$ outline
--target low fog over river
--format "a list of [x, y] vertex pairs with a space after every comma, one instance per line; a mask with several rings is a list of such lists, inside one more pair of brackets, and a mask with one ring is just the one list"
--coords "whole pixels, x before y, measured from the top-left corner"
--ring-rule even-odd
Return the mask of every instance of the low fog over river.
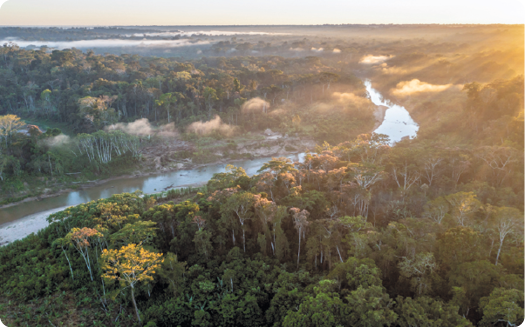
[[[72, 206], [107, 197], [116, 194], [140, 190], [145, 193], [155, 193], [174, 188], [179, 188], [191, 185], [199, 185], [204, 184], [216, 173], [224, 172], [226, 164], [221, 163], [190, 170], [183, 170], [157, 175], [118, 179], [80, 191], [75, 191], [37, 201], [27, 202], [0, 210], [0, 244], [13, 241], [22, 238], [47, 226], [46, 218], [51, 214]], [[371, 100], [375, 104], [387, 107], [383, 122], [374, 132], [389, 135], [392, 145], [405, 137], [415, 138], [419, 127], [412, 119], [406, 109], [383, 99], [380, 93], [373, 89], [371, 82], [367, 80], [365, 84]], [[254, 175], [263, 164], [271, 159], [269, 156], [252, 160], [238, 161], [234, 162], [235, 166], [244, 168], [248, 175]], [[294, 161], [303, 161], [304, 153], [286, 156]]]

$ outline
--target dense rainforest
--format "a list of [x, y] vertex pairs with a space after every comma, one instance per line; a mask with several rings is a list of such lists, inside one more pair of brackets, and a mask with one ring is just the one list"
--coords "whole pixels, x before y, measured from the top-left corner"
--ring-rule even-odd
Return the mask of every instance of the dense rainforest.
[[[278, 47], [289, 52], [312, 48], [316, 56], [238, 55], [277, 46], [264, 42], [222, 41], [207, 48], [208, 54], [226, 56], [190, 60], [93, 53], [76, 50], [26, 50], [9, 43], [0, 49], [0, 185], [3, 194], [12, 194], [35, 183], [74, 178], [67, 174], [80, 172], [88, 178], [121, 172], [144, 163], [140, 149], [170, 142], [203, 142], [209, 139], [224, 140], [234, 152], [236, 138], [268, 129], [315, 140], [318, 145], [307, 152], [304, 161], [294, 162], [282, 157], [272, 158], [253, 177], [231, 164], [201, 188], [164, 191], [158, 194], [126, 193], [72, 207], [48, 216], [49, 226], [26, 238], [0, 247], [0, 320], [10, 326], [514, 326], [524, 321], [524, 184], [523, 74], [522, 52], [510, 33], [468, 30], [444, 40], [390, 39], [342, 40], [288, 40]], [[392, 144], [385, 135], [372, 133], [375, 107], [368, 98], [362, 79], [368, 77], [387, 99], [404, 105], [420, 126], [417, 137]], [[204, 148], [169, 155], [198, 160]], [[100, 31], [72, 29], [68, 34], [93, 34], [94, 38]], [[51, 34], [61, 31], [28, 31], [21, 32]], [[46, 123], [50, 128], [42, 132], [37, 126]]]
[[191, 326], [469, 326], [473, 324], [484, 326], [515, 324], [523, 321], [523, 155], [510, 147], [482, 145], [474, 151], [432, 142], [423, 135], [413, 140], [405, 140], [391, 147], [383, 136], [366, 134], [333, 147], [326, 143], [307, 155], [303, 163], [293, 163], [285, 158], [275, 158], [263, 166], [258, 175], [249, 178], [242, 169], [230, 166], [194, 193], [174, 191], [153, 195], [123, 194], [69, 208], [49, 217], [50, 227], [0, 249], [1, 291], [7, 296], [1, 305], [2, 318], [10, 325], [104, 325]]
[[[276, 56], [270, 57], [206, 58], [196, 61], [183, 61], [134, 55], [97, 55], [76, 50], [25, 50], [6, 44], [1, 49], [0, 113], [10, 114], [0, 117], [3, 142], [0, 146], [0, 183], [4, 192], [3, 202], [12, 202], [34, 194], [36, 177], [41, 183], [44, 179], [51, 185], [59, 183], [64, 188], [79, 175], [67, 175], [81, 171], [84, 181], [124, 173], [142, 164], [140, 148], [183, 140], [196, 142], [195, 136], [230, 140], [229, 155], [235, 160], [235, 137], [251, 132], [261, 132], [268, 128], [286, 134], [305, 135], [318, 141], [340, 142], [370, 130], [374, 124], [373, 105], [367, 98], [363, 82], [351, 73], [333, 73], [334, 69], [322, 63], [320, 58], [288, 59]], [[173, 159], [190, 157], [195, 163], [204, 163], [213, 160], [210, 149], [198, 149], [173, 154]], [[20, 116], [29, 123], [50, 125], [44, 134], [36, 126], [26, 126]], [[354, 102], [344, 99], [345, 92], [355, 92]], [[325, 112], [328, 105], [336, 107], [330, 112]], [[197, 124], [196, 128], [187, 128], [193, 123]]]

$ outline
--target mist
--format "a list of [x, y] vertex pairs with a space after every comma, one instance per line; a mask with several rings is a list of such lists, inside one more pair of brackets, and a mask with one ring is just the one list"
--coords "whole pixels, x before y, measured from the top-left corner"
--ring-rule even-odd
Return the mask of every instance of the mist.
[[247, 113], [257, 113], [268, 112], [268, 111], [270, 107], [270, 103], [258, 97], [251, 99], [244, 103], [241, 109], [242, 112], [246, 114]]
[[155, 135], [166, 138], [170, 138], [177, 137], [178, 133], [174, 124], [174, 123], [165, 124], [157, 128], [152, 126], [147, 118], [142, 118], [130, 123], [119, 123], [108, 126], [104, 130], [108, 132], [118, 130], [122, 131], [127, 134], [132, 135], [140, 136]]
[[212, 120], [204, 122], [201, 121], [190, 124], [187, 128], [188, 132], [203, 136], [215, 133], [218, 133], [224, 136], [228, 137], [234, 135], [237, 128], [228, 124], [223, 122], [221, 118], [217, 114]]
[[96, 48], [139, 47], [172, 48], [185, 47], [210, 44], [210, 41], [201, 41], [193, 42], [189, 40], [136, 40], [114, 39], [103, 39], [105, 40], [98, 39], [90, 40], [68, 41], [27, 41], [14, 38], [8, 38], [0, 40], [0, 44], [12, 42], [21, 47], [33, 46], [38, 47], [46, 46], [52, 48], [61, 49], [59, 50], [70, 48]]
[[273, 33], [269, 32], [239, 31], [222, 31], [214, 30], [206, 31], [200, 30], [202, 31], [186, 31], [188, 32], [180, 31], [170, 31], [151, 33], [140, 33], [128, 34], [124, 36], [131, 37], [140, 37], [144, 36], [149, 37], [164, 37], [187, 36], [197, 35], [208, 36], [220, 36], [253, 35], [289, 35], [292, 33]]
[[358, 61], [363, 64], [374, 64], [382, 62], [392, 57], [390, 56], [381, 56], [367, 55], [360, 59], [362, 60]]
[[346, 93], [334, 92], [331, 97], [339, 103], [346, 104], [352, 104], [358, 106], [363, 106], [363, 107], [367, 106], [371, 104], [371, 102], [369, 99], [359, 96], [356, 95], [352, 93]]
[[452, 84], [440, 85], [435, 85], [424, 82], [422, 82], [418, 79], [414, 79], [410, 81], [406, 81], [398, 83], [395, 89], [391, 91], [392, 94], [400, 96], [407, 96], [415, 93], [426, 92], [440, 92], [448, 89], [454, 86]]
[[44, 140], [43, 141], [44, 144], [50, 147], [53, 147], [62, 146], [70, 142], [71, 141], [70, 137], [64, 134], [61, 134], [56, 136], [48, 138], [47, 138]]

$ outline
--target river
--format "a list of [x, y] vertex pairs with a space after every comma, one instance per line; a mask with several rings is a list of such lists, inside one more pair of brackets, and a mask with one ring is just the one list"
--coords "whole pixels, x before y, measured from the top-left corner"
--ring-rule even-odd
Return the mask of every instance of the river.
[[[47, 226], [46, 218], [51, 214], [72, 206], [103, 198], [109, 197], [114, 194], [129, 192], [140, 190], [145, 193], [154, 193], [162, 191], [166, 188], [179, 188], [192, 185], [204, 184], [216, 173], [224, 172], [227, 164], [221, 163], [190, 170], [182, 170], [156, 175], [118, 179], [83, 190], [70, 192], [37, 201], [26, 202], [10, 207], [0, 209], [0, 245], [22, 238]], [[392, 143], [398, 142], [404, 137], [415, 137], [419, 126], [414, 122], [405, 108], [384, 100], [379, 92], [372, 88], [371, 82], [366, 79], [365, 84], [371, 100], [375, 104], [387, 107], [382, 124], [374, 132], [388, 135]], [[244, 168], [248, 175], [254, 175], [263, 164], [271, 159], [271, 157], [263, 157], [251, 160], [237, 161], [232, 164]], [[301, 161], [304, 157], [304, 153], [286, 156], [294, 161]]]
[[384, 100], [380, 93], [372, 87], [372, 84], [369, 80], [365, 80], [365, 85], [371, 101], [378, 106], [383, 106], [387, 107], [382, 124], [373, 132], [380, 134], [385, 134], [389, 136], [392, 145], [406, 137], [412, 138], [416, 136], [419, 126], [415, 123], [406, 109], [400, 105], [394, 104], [387, 100]]

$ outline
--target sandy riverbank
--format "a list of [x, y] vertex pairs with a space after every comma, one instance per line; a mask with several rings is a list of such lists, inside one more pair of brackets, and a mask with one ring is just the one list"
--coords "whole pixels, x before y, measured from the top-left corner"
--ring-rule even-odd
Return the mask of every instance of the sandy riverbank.
[[8, 244], [20, 239], [24, 238], [32, 233], [38, 232], [39, 230], [48, 226], [47, 217], [52, 214], [59, 211], [63, 210], [68, 207], [66, 206], [45, 211], [30, 215], [22, 219], [0, 225], [0, 246]]
[[386, 109], [387, 111], [388, 107], [382, 105], [378, 105], [374, 111], [375, 124], [374, 125], [373, 130], [375, 130], [383, 123], [385, 115], [386, 115]]

